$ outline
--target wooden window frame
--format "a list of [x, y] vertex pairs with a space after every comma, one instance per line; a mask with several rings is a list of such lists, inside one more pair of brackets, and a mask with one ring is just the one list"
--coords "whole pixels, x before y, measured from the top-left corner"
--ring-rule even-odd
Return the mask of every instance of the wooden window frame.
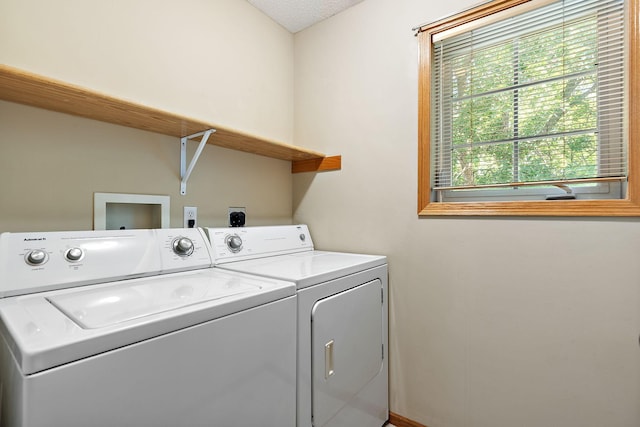
[[431, 202], [431, 191], [430, 136], [432, 39], [434, 35], [528, 2], [531, 0], [495, 0], [436, 22], [420, 27], [417, 35], [419, 44], [418, 145], [418, 215], [423, 216], [615, 216], [622, 217], [640, 216], [640, 44], [640, 0], [628, 0], [627, 27], [628, 58], [627, 81], [628, 117], [627, 121], [628, 161], [628, 177], [627, 194], [624, 199], [596, 200], [568, 200], [473, 202]]

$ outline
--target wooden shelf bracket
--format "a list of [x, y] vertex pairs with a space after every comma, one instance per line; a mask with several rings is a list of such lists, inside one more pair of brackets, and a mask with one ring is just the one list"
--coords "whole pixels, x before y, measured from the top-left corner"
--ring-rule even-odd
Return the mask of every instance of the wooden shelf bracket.
[[333, 171], [341, 169], [341, 155], [329, 156], [305, 160], [292, 161], [291, 173], [295, 173], [310, 172]]
[[[180, 175], [181, 179], [180, 190], [181, 195], [185, 195], [188, 180], [211, 134], [217, 131], [214, 129], [208, 129], [208, 130], [190, 135], [181, 138]], [[187, 140], [196, 138], [202, 136], [202, 138], [188, 166], [186, 165], [187, 149]]]

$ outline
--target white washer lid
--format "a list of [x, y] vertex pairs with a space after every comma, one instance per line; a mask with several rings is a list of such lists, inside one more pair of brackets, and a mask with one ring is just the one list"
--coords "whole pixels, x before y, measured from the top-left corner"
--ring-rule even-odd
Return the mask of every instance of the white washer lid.
[[219, 268], [287, 281], [296, 283], [298, 289], [322, 283], [382, 265], [387, 264], [386, 256], [319, 251], [308, 251], [299, 253], [248, 260], [215, 265]]
[[[0, 299], [0, 332], [23, 374], [31, 374], [205, 322], [295, 295], [295, 284], [287, 282], [209, 268], [200, 270], [88, 286], [82, 290], [66, 289]], [[72, 310], [89, 307], [90, 315], [84, 317]], [[65, 306], [64, 310], [71, 312], [72, 318], [56, 307], [52, 301]], [[100, 298], [113, 298], [112, 302], [106, 301], [100, 302]], [[115, 303], [115, 297], [123, 298], [120, 303]], [[87, 326], [81, 326], [80, 317]], [[115, 313], [107, 313], [112, 307]]]
[[87, 289], [66, 294], [47, 297], [46, 299], [84, 329], [101, 328], [199, 303], [262, 290], [260, 284], [241, 281], [218, 281], [212, 276], [204, 278], [198, 275], [178, 278], [162, 276], [154, 280], [135, 283], [120, 283], [108, 287]]

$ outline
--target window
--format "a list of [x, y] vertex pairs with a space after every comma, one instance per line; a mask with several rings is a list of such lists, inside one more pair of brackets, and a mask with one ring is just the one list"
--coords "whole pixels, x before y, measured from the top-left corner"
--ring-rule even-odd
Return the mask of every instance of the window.
[[638, 108], [634, 100], [640, 95], [637, 73], [638, 28], [626, 17], [638, 12], [637, 0], [563, 0], [496, 0], [442, 21], [421, 27], [418, 35], [421, 49], [419, 124], [419, 213], [425, 215], [640, 215], [640, 181], [633, 172], [638, 169], [638, 125], [633, 119]]

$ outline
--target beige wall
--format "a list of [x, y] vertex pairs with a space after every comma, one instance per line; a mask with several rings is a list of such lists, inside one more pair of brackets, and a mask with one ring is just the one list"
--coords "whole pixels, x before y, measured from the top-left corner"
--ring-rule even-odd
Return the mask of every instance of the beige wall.
[[571, 427], [634, 427], [640, 425], [640, 351], [637, 338], [640, 331], [640, 224], [637, 219], [461, 218], [417, 218], [417, 43], [410, 28], [472, 6], [477, 0], [426, 1], [422, 0], [368, 0], [295, 36], [295, 139], [330, 154], [343, 154], [343, 169], [339, 172], [294, 175], [294, 221], [308, 223], [318, 248], [388, 254], [390, 265], [391, 313], [390, 317], [391, 410], [432, 427], [483, 427], [546, 426]]
[[[133, 101], [289, 143], [293, 134], [293, 36], [245, 1], [231, 0], [187, 0], [178, 2], [162, 0], [110, 1], [61, 0], [53, 2], [30, 0], [3, 0], [0, 4], [0, 63], [66, 81]], [[197, 206], [200, 225], [225, 225], [228, 206], [247, 206], [248, 224], [291, 223], [291, 173], [287, 162], [207, 146], [190, 179], [185, 197], [179, 194], [179, 139], [2, 102], [0, 111], [0, 231], [91, 229], [94, 192], [165, 194], [171, 196], [171, 226], [182, 226], [182, 206]], [[191, 143], [191, 153], [197, 144]]]

